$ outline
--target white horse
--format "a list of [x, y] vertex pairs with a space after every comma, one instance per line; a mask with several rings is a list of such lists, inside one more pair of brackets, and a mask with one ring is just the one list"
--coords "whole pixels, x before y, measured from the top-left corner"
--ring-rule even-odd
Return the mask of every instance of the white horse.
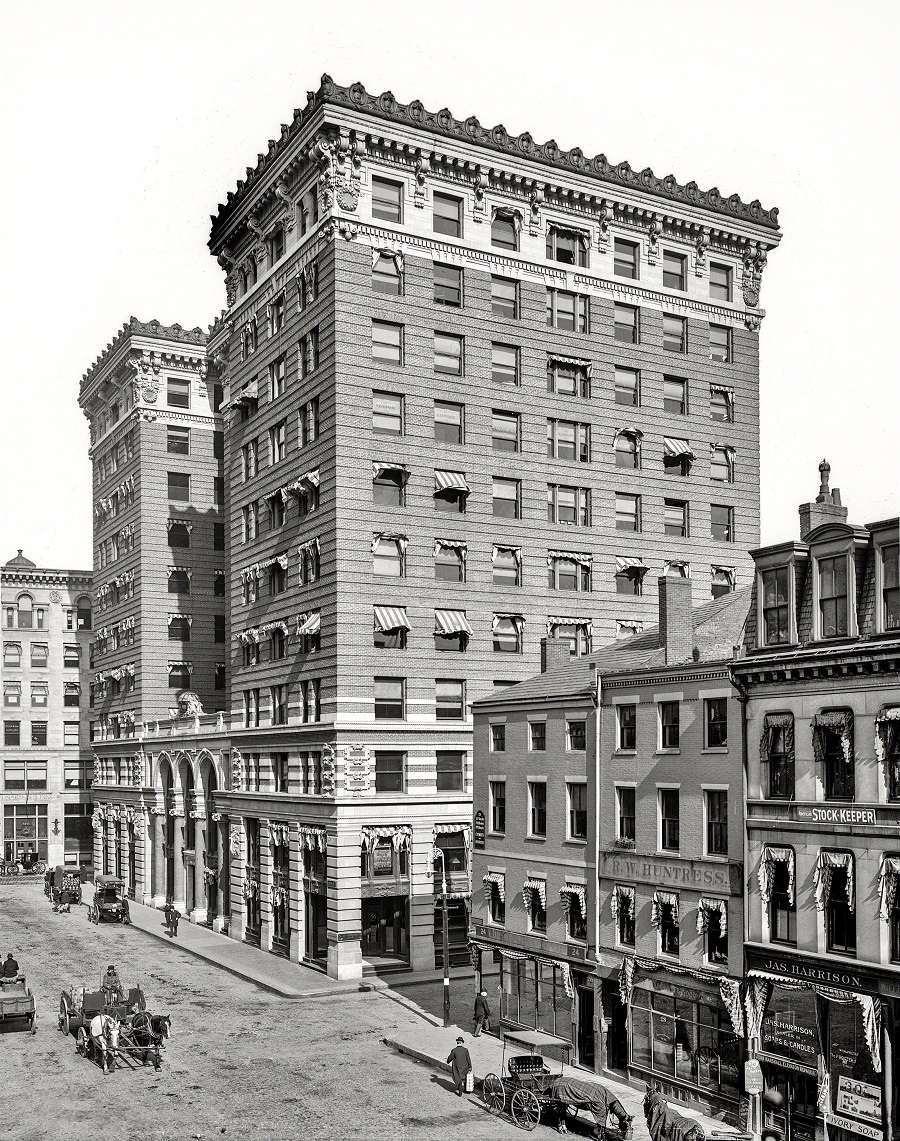
[[87, 1026], [86, 1038], [90, 1043], [95, 1053], [99, 1052], [102, 1060], [103, 1071], [106, 1075], [110, 1068], [114, 1068], [116, 1055], [118, 1051], [120, 1023], [117, 1019], [107, 1014], [101, 1013], [92, 1018]]

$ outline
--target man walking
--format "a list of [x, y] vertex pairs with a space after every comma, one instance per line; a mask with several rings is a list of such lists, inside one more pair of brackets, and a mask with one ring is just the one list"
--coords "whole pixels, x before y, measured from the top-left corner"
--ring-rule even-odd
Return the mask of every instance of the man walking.
[[461, 1097], [465, 1088], [467, 1074], [472, 1070], [472, 1065], [470, 1055], [464, 1044], [464, 1040], [461, 1036], [456, 1039], [457, 1044], [448, 1057], [447, 1062], [451, 1067], [452, 1076], [456, 1095]]
[[487, 992], [482, 988], [475, 999], [473, 1019], [474, 1019], [474, 1037], [480, 1036], [483, 1030], [490, 1031], [490, 1026], [489, 1020], [491, 1012], [487, 999]]

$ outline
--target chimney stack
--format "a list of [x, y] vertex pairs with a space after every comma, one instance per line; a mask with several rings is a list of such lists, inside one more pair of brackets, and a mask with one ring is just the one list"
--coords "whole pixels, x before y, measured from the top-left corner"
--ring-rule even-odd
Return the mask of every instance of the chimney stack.
[[820, 478], [819, 492], [814, 503], [802, 504], [799, 508], [801, 541], [805, 541], [810, 533], [819, 527], [830, 522], [846, 522], [848, 515], [848, 509], [842, 506], [839, 489], [830, 490], [829, 483], [831, 468], [827, 461], [823, 459], [819, 466]]
[[541, 673], [551, 672], [570, 663], [570, 650], [568, 641], [545, 637], [541, 641]]
[[690, 578], [663, 576], [658, 581], [660, 644], [665, 650], [665, 661], [668, 666], [692, 660], [693, 646], [692, 602], [692, 584]]

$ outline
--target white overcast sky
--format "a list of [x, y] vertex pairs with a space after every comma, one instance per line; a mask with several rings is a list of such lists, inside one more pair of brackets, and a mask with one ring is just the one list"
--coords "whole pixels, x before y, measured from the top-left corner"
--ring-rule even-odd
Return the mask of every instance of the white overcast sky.
[[3, 360], [0, 562], [20, 548], [42, 566], [90, 567], [92, 556], [88, 431], [77, 402], [79, 378], [130, 315], [206, 329], [224, 305], [223, 274], [206, 250], [210, 215], [326, 71], [340, 84], [362, 81], [367, 89], [493, 124], [620, 161], [779, 207], [784, 242], [770, 257], [762, 287], [762, 511], [764, 543], [797, 537], [797, 505], [816, 494], [818, 461], [827, 456], [853, 522], [869, 522], [898, 512], [898, 209], [896, 48], [900, 5], [886, 0], [730, 3], [725, 0], [589, 0], [561, 5], [522, 0], [309, 3], [266, 0], [77, 0], [4, 0], [0, 52], [0, 201], [4, 233], [0, 296]]

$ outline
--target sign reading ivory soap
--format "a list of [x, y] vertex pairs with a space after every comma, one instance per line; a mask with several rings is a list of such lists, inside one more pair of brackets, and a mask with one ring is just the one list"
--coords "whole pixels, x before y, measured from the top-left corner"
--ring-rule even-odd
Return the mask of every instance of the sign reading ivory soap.
[[486, 830], [485, 813], [480, 810], [475, 813], [474, 819], [473, 836], [473, 844], [475, 849], [482, 851], [485, 847]]
[[818, 1054], [815, 992], [810, 988], [786, 988], [774, 983], [771, 996], [762, 1025], [760, 1050], [766, 1054], [788, 1059], [815, 1070]]

